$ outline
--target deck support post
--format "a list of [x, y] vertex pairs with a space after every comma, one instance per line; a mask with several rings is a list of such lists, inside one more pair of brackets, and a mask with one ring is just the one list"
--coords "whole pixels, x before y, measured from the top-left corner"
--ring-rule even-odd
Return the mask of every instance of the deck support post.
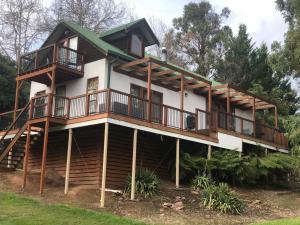
[[239, 152], [239, 159], [243, 158], [242, 157], [242, 152]]
[[73, 130], [71, 129], [69, 129], [68, 136], [68, 142], [67, 155], [66, 170], [65, 181], [65, 185], [64, 194], [67, 194], [68, 193], [69, 185], [69, 179], [70, 169], [71, 153], [72, 146]]
[[265, 148], [265, 156], [269, 155], [268, 154], [268, 150], [269, 149]]
[[42, 164], [41, 172], [40, 183], [40, 191], [39, 189], [40, 194], [43, 194], [45, 181], [45, 175], [46, 163], [47, 153], [48, 141], [49, 123], [49, 118], [47, 118], [45, 122], [44, 139], [43, 147]]
[[107, 122], [105, 123], [104, 138], [103, 155], [103, 161], [102, 174], [102, 178], [101, 183], [102, 181], [101, 188], [101, 194], [100, 207], [103, 208], [105, 204], [105, 197], [106, 181], [106, 177], [107, 161], [107, 157], [108, 143], [108, 139], [109, 123]]
[[180, 87], [180, 129], [182, 129], [183, 131], [184, 127], [183, 118], [184, 102], [184, 76], [185, 75], [181, 74]]
[[148, 69], [147, 86], [147, 98], [148, 102], [147, 113], [148, 118], [147, 118], [151, 123], [151, 102], [152, 98], [151, 91], [151, 81], [152, 67], [151, 62], [148, 62]]
[[133, 146], [132, 163], [132, 171], [131, 180], [132, 178], [131, 183], [131, 200], [134, 200], [135, 198], [135, 187], [136, 179], [135, 181], [136, 175], [136, 161], [137, 145], [137, 138], [138, 130], [136, 129], [134, 129], [133, 140]]
[[179, 169], [180, 163], [180, 140], [178, 137], [176, 140], [176, 188], [179, 188], [180, 173]]
[[277, 106], [275, 106], [274, 109], [274, 114], [275, 124], [275, 128], [278, 129], [278, 113]]
[[30, 123], [27, 127], [27, 132], [25, 148], [25, 155], [23, 163], [23, 182], [22, 189], [24, 190], [26, 186], [27, 177], [28, 167], [28, 163], [30, 147], [31, 137], [31, 127]]
[[213, 146], [209, 145], [208, 146], [207, 159], [210, 160], [211, 160], [212, 152], [212, 147]]

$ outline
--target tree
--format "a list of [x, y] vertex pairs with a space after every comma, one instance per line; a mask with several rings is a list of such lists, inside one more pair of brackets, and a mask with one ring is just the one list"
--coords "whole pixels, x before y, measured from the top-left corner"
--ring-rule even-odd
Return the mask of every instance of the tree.
[[300, 68], [299, 64], [300, 58], [300, 41], [299, 43], [300, 37], [300, 2], [297, 0], [276, 0], [277, 7], [282, 13], [285, 20], [289, 25], [289, 28], [285, 36], [285, 45], [283, 51], [284, 56], [287, 60], [286, 61], [287, 65], [288, 65], [286, 73], [291, 76], [300, 77]]
[[0, 52], [5, 55], [14, 59], [18, 59], [18, 57], [28, 51], [35, 43], [40, 37], [40, 33], [37, 28], [40, 17], [41, 5], [39, 0], [0, 0], [1, 9], [0, 20]]
[[255, 57], [255, 53], [253, 48], [254, 44], [253, 45], [252, 40], [249, 36], [246, 25], [242, 24], [239, 27], [239, 31], [236, 37], [232, 38], [228, 45], [228, 49], [225, 53], [224, 59], [219, 60], [218, 68], [217, 69], [218, 73], [215, 76], [216, 79], [224, 82], [238, 86], [244, 89], [248, 89], [253, 78], [254, 78], [252, 70], [253, 68], [253, 61]]
[[[13, 110], [15, 94], [15, 88], [16, 66], [14, 61], [13, 61], [9, 58], [0, 54], [0, 112], [4, 112], [8, 111]], [[27, 88], [23, 88], [20, 94], [21, 96], [20, 101], [20, 105], [24, 105], [26, 101], [26, 92]]]
[[96, 32], [100, 32], [109, 28], [122, 22], [126, 19], [130, 18], [130, 14], [129, 10], [124, 3], [120, 2], [116, 3], [115, 1], [111, 0], [65, 0], [63, 1], [59, 0], [55, 0], [50, 6], [44, 10], [44, 15], [40, 25], [40, 30], [46, 32], [51, 32], [58, 23], [64, 20], [69, 21], [73, 21], [81, 26], [89, 28]]
[[179, 47], [180, 51], [179, 53], [184, 55], [188, 64], [194, 68], [200, 74], [207, 77], [215, 72], [216, 63], [219, 58], [223, 56], [223, 52], [226, 48], [226, 44], [232, 34], [231, 29], [227, 26], [222, 26], [224, 19], [228, 18], [230, 11], [228, 8], [223, 8], [222, 12], [219, 14], [214, 11], [211, 4], [206, 1], [202, 1], [199, 3], [190, 3], [184, 6], [183, 16], [173, 20], [173, 23], [176, 34], [176, 43]]

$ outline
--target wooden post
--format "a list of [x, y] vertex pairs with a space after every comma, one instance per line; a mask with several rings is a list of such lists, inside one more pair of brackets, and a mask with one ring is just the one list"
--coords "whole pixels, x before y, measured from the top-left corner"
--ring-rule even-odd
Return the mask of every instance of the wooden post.
[[16, 113], [17, 113], [19, 97], [19, 82], [17, 79], [16, 83], [15, 98], [14, 107], [13, 120], [14, 122], [17, 116]]
[[275, 128], [278, 129], [278, 113], [277, 106], [275, 106], [274, 108], [274, 112], [275, 116], [274, 114], [275, 118]]
[[102, 176], [101, 194], [101, 196], [100, 207], [103, 208], [105, 204], [105, 194], [106, 182], [106, 178], [107, 160], [107, 155], [108, 143], [108, 139], [109, 123], [106, 122], [105, 124], [104, 139], [103, 155], [103, 159]]
[[183, 129], [184, 127], [183, 122], [183, 118], [184, 102], [184, 76], [185, 75], [181, 74], [180, 90], [180, 95], [181, 93], [180, 100], [180, 129]]
[[208, 114], [209, 118], [209, 125], [208, 123], [209, 127], [211, 133], [212, 127], [212, 115], [213, 117], [212, 112], [212, 90], [211, 85], [209, 85], [208, 96], [208, 108], [209, 116]]
[[230, 89], [231, 88], [227, 87], [227, 107], [226, 122], [226, 128], [230, 130], [231, 129], [230, 125], [231, 127], [230, 118], [231, 120], [231, 116], [229, 115], [231, 111], [230, 102]]
[[22, 188], [23, 190], [26, 186], [27, 177], [28, 167], [28, 162], [30, 146], [31, 139], [30, 141], [31, 135], [31, 125], [29, 124], [27, 128], [27, 133], [25, 149], [25, 155], [23, 165], [23, 171], [24, 169], [23, 178], [23, 183]]
[[255, 116], [256, 112], [256, 108], [255, 104], [256, 100], [254, 96], [253, 98], [253, 108], [252, 106], [253, 112], [252, 111], [253, 117], [253, 135], [255, 138], [256, 134], [256, 114]]
[[230, 113], [231, 109], [230, 108], [230, 89], [231, 88], [227, 87], [227, 113]]
[[151, 96], [152, 98], [151, 93], [151, 77], [152, 69], [151, 62], [148, 62], [148, 71], [147, 86], [147, 95], [148, 105], [147, 112], [148, 120], [151, 121], [151, 99], [152, 101]]
[[181, 139], [177, 138], [176, 143], [176, 188], [179, 188], [180, 170], [179, 172], [180, 161], [179, 156], [180, 158], [180, 140]]
[[55, 88], [56, 84], [55, 86], [56, 78], [56, 68], [54, 65], [52, 72], [52, 77], [50, 91], [48, 106], [48, 116], [52, 116], [52, 110], [53, 100], [55, 92]]
[[132, 164], [132, 173], [131, 180], [132, 178], [131, 183], [131, 200], [134, 200], [135, 196], [135, 184], [136, 168], [136, 160], [137, 144], [137, 138], [138, 130], [136, 129], [134, 129], [133, 142], [133, 147]]
[[265, 156], [269, 155], [268, 154], [268, 150], [269, 149], [265, 148]]
[[242, 157], [242, 152], [239, 152], [239, 159], [243, 158]]
[[43, 148], [42, 163], [41, 173], [40, 184], [40, 194], [42, 194], [44, 190], [45, 176], [46, 162], [47, 152], [48, 140], [49, 124], [49, 118], [47, 118], [45, 123], [44, 138]]
[[212, 151], [212, 147], [213, 146], [209, 145], [208, 146], [207, 159], [210, 160], [211, 160]]
[[69, 129], [68, 137], [68, 141], [67, 156], [66, 168], [65, 183], [65, 187], [64, 194], [67, 194], [68, 193], [69, 185], [69, 180], [70, 168], [71, 152], [72, 146], [73, 130], [71, 129]]

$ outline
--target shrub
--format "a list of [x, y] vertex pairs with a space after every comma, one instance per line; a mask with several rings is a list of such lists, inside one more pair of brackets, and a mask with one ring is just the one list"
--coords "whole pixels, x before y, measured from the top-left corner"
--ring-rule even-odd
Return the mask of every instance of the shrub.
[[244, 211], [244, 203], [231, 191], [226, 183], [221, 183], [218, 185], [210, 185], [202, 191], [202, 201], [203, 203], [207, 208], [219, 211], [223, 213], [240, 214]]
[[[149, 198], [158, 191], [159, 185], [159, 180], [158, 176], [149, 170], [147, 169], [138, 169], [136, 175], [136, 184], [135, 186], [137, 195], [145, 199]], [[131, 176], [130, 174], [127, 178], [124, 192], [126, 193], [130, 193], [131, 191]]]
[[197, 189], [204, 189], [213, 184], [213, 182], [210, 178], [206, 176], [201, 176], [199, 175], [195, 177], [192, 182], [192, 188]]

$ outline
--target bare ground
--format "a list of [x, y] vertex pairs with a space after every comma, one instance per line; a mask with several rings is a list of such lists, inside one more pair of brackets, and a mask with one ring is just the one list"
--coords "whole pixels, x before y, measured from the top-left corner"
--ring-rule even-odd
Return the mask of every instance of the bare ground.
[[[279, 190], [249, 189], [235, 189], [235, 191], [245, 202], [247, 206], [244, 214], [236, 216], [234, 215], [226, 215], [208, 210], [200, 204], [199, 195], [195, 194], [188, 188], [184, 188], [180, 190], [174, 190], [174, 183], [166, 182], [162, 182], [160, 193], [148, 201], [130, 201], [123, 197], [112, 193], [107, 193], [106, 198], [106, 207], [104, 210], [115, 214], [136, 219], [145, 222], [153, 224], [216, 224], [228, 225], [235, 224], [246, 224], [268, 220], [283, 218], [300, 216], [300, 190]], [[99, 209], [99, 198], [100, 200], [99, 190], [91, 189], [87, 189], [83, 187], [70, 187], [69, 195], [63, 195], [64, 186], [60, 183], [47, 183], [45, 191], [42, 197], [38, 192], [39, 188], [39, 177], [31, 175], [28, 180], [27, 186], [25, 191], [21, 190], [22, 178], [22, 171], [4, 172], [0, 170], [0, 191], [5, 192], [13, 192], [36, 199], [36, 200], [45, 202], [49, 204], [65, 204], [92, 209], [98, 211], [104, 209]], [[184, 209], [179, 211], [162, 207], [162, 203], [173, 203], [179, 195], [184, 205]]]

